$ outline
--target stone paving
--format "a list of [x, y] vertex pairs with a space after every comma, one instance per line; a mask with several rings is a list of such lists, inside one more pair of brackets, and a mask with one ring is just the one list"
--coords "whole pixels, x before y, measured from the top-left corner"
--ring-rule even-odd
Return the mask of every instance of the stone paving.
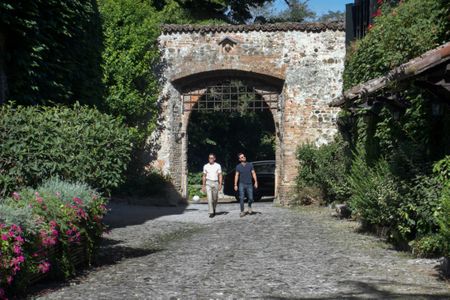
[[207, 205], [196, 204], [181, 208], [165, 208], [134, 206], [114, 203], [108, 221], [112, 226], [111, 234], [106, 235], [100, 258], [100, 265], [68, 283], [31, 297], [41, 299], [337, 299], [450, 299], [450, 289], [448, 284], [438, 278], [436, 268], [439, 260], [417, 259], [393, 250], [373, 236], [357, 233], [355, 222], [334, 220], [326, 208], [305, 208], [293, 210], [274, 207], [271, 203], [259, 203], [255, 205], [256, 214], [239, 219], [238, 203], [218, 205], [219, 215], [212, 219], [207, 217]]

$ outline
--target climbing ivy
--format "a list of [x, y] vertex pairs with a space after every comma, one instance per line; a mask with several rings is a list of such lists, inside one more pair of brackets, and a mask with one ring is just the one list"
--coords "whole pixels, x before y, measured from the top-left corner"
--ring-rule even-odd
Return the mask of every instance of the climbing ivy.
[[348, 89], [358, 84], [382, 75], [397, 66], [445, 42], [450, 36], [449, 5], [448, 0], [406, 0], [397, 6], [383, 5], [381, 15], [375, 18], [374, 25], [365, 38], [358, 41], [351, 46], [347, 58], [344, 74], [344, 88]]
[[5, 59], [5, 69], [8, 85], [8, 98], [25, 105], [36, 104], [74, 103], [78, 101], [84, 104], [98, 105], [101, 101], [102, 93], [101, 70], [100, 66], [102, 45], [101, 32], [97, 4], [95, 0], [84, 1], [80, 0], [5, 0], [0, 2], [0, 34], [4, 39], [4, 53], [0, 53]]

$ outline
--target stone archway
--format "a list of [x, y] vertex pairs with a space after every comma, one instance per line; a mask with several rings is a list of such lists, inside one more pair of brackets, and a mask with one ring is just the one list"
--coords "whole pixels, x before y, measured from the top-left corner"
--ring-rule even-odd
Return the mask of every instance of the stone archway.
[[213, 26], [169, 25], [164, 26], [159, 41], [162, 58], [160, 68], [164, 86], [159, 99], [160, 111], [158, 128], [149, 140], [149, 145], [155, 149], [156, 155], [152, 165], [171, 177], [174, 185], [181, 195], [185, 197], [186, 187], [186, 159], [187, 141], [186, 132], [189, 116], [185, 111], [184, 98], [192, 90], [201, 90], [201, 86], [218, 78], [230, 77], [254, 82], [262, 94], [276, 90], [278, 102], [273, 112], [277, 133], [277, 203], [288, 206], [297, 173], [297, 167], [295, 154], [297, 146], [302, 143], [324, 144], [333, 139], [333, 135], [337, 132], [336, 121], [338, 109], [328, 107], [330, 101], [341, 93], [345, 53], [345, 35], [343, 26], [339, 24], [310, 24], [281, 24], [255, 25], [223, 25]]
[[[282, 118], [282, 106], [281, 94], [283, 83], [280, 79], [247, 72], [226, 70], [226, 71], [209, 72], [207, 77], [205, 74], [198, 74], [178, 80], [175, 84], [181, 95], [182, 107], [181, 134], [181, 152], [182, 158], [180, 167], [181, 177], [181, 193], [183, 197], [187, 197], [188, 159], [188, 142], [189, 138], [187, 134], [193, 107], [198, 105], [205, 100], [206, 91], [212, 87], [216, 87], [225, 81], [232, 80], [240, 81], [254, 93], [254, 98], [258, 95], [261, 99], [257, 102], [252, 102], [255, 106], [247, 109], [259, 110], [266, 109], [270, 111], [275, 129], [275, 159], [276, 163], [275, 182], [275, 197], [277, 193], [279, 177], [283, 172], [282, 168], [281, 147], [282, 143], [280, 126]], [[235, 111], [236, 107], [216, 107], [210, 111]], [[227, 90], [225, 96], [231, 95], [231, 91]], [[235, 103], [237, 107], [240, 104]]]

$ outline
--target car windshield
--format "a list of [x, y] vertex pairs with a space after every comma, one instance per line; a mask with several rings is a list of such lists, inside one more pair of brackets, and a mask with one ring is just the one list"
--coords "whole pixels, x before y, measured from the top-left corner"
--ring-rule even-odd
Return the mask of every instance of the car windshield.
[[275, 171], [275, 164], [271, 163], [266, 163], [268, 164], [254, 164], [254, 168], [256, 173], [264, 173], [273, 174]]

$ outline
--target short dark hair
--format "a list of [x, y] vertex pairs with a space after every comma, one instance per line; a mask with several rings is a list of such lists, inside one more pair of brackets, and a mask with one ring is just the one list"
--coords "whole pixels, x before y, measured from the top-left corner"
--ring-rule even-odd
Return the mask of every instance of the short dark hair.
[[213, 153], [211, 153], [207, 156], [209, 157], [210, 156], [214, 156], [215, 159], [216, 157], [217, 156]]
[[245, 154], [241, 152], [239, 152], [237, 156], [238, 156], [238, 158], [242, 155], [246, 156], [245, 155]]

